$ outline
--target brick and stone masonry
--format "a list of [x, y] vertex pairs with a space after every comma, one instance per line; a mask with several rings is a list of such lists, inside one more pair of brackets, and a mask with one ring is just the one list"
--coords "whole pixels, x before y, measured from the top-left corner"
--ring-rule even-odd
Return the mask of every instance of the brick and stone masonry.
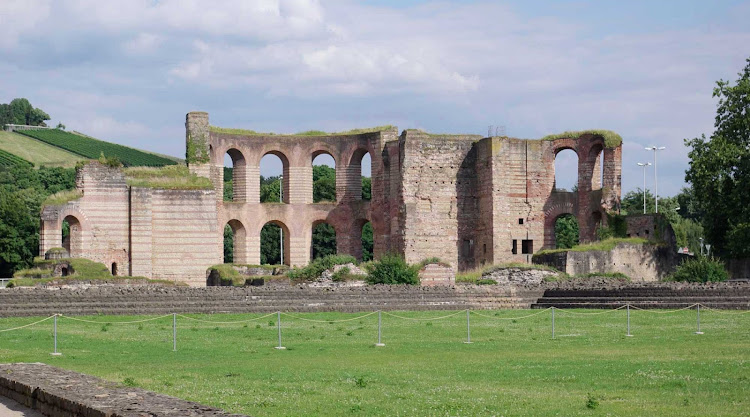
[[[506, 262], [531, 262], [531, 255], [540, 249], [555, 247], [554, 223], [562, 214], [576, 215], [584, 242], [594, 240], [597, 224], [606, 223], [605, 212], [619, 209], [621, 170], [621, 145], [607, 147], [602, 135], [590, 134], [551, 140], [529, 140], [471, 135], [436, 135], [409, 129], [399, 134], [395, 126], [371, 133], [312, 136], [231, 133], [210, 127], [207, 112], [191, 112], [186, 115], [186, 140], [190, 172], [212, 179], [214, 190], [164, 190], [129, 187], [118, 170], [93, 163], [80, 170], [77, 185], [84, 197], [61, 206], [46, 207], [42, 214], [41, 253], [62, 245], [60, 227], [65, 218], [71, 225], [70, 254], [116, 266], [124, 274], [182, 281], [194, 285], [205, 285], [207, 267], [222, 262], [222, 241], [225, 224], [233, 228], [235, 264], [260, 264], [260, 231], [268, 222], [281, 226], [285, 237], [285, 263], [296, 267], [310, 262], [313, 227], [325, 221], [336, 230], [337, 253], [362, 257], [361, 228], [369, 221], [374, 229], [374, 256], [397, 252], [411, 264], [436, 256], [456, 271]], [[336, 202], [312, 203], [312, 159], [326, 153], [336, 161]], [[260, 203], [260, 159], [269, 153], [279, 157], [283, 165], [284, 203]], [[577, 192], [555, 190], [554, 162], [558, 151], [572, 148], [579, 156]], [[361, 198], [361, 160], [368, 152], [372, 162], [372, 200]], [[225, 154], [233, 160], [234, 201], [223, 201], [223, 170]]]

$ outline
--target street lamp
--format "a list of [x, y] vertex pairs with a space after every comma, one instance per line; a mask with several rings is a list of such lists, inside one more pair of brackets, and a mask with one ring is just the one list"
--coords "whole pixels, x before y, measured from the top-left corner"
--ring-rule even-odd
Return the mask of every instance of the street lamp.
[[655, 186], [655, 213], [658, 213], [658, 191], [657, 170], [657, 165], [656, 161], [657, 161], [656, 155], [657, 151], [666, 149], [664, 148], [666, 147], [660, 147], [653, 146], [649, 147], [646, 147], [645, 150], [653, 150], [654, 152], [654, 164]]
[[646, 162], [648, 163], [637, 163], [638, 166], [643, 167], [643, 214], [646, 214], [646, 168], [653, 164]]

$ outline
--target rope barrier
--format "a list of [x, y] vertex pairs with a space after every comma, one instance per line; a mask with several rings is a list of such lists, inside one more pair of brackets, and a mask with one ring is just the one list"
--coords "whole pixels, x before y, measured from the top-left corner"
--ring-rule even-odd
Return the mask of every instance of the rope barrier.
[[622, 309], [627, 308], [627, 305], [623, 305], [614, 309], [611, 309], [599, 312], [593, 313], [584, 313], [571, 311], [571, 309], [567, 309], [555, 308], [556, 311], [564, 312], [564, 313], [568, 314], [584, 316], [597, 315], [599, 315], [611, 313]]
[[323, 323], [337, 323], [353, 321], [367, 317], [371, 316], [378, 313], [378, 311], [376, 311], [357, 317], [348, 319], [336, 320], [322, 320], [308, 319], [283, 312], [281, 314], [288, 317], [295, 319], [312, 322]]
[[459, 314], [463, 314], [466, 310], [460, 310], [458, 312], [444, 316], [432, 318], [413, 318], [401, 316], [391, 313], [387, 312], [383, 312], [383, 314], [397, 318], [408, 320], [417, 321], [428, 321], [439, 320], [459, 315]]
[[187, 316], [180, 314], [176, 314], [177, 317], [179, 317], [198, 322], [213, 324], [231, 324], [246, 323], [255, 321], [267, 318], [278, 314], [275, 312], [266, 315], [246, 320], [232, 321], [217, 321], [203, 320]]
[[750, 310], [743, 311], [739, 312], [733, 312], [725, 311], [706, 306], [707, 305], [701, 304], [700, 304], [702, 308], [711, 311], [721, 314], [723, 314], [733, 316], [739, 315], [750, 314]]
[[668, 314], [686, 310], [691, 309], [696, 306], [700, 305], [700, 303], [696, 303], [689, 306], [680, 309], [664, 311], [657, 311], [653, 309], [645, 309], [630, 305], [630, 308], [643, 311], [648, 313], [661, 314]]
[[523, 319], [539, 315], [551, 309], [552, 307], [547, 308], [536, 313], [535, 313], [524, 316], [516, 317], [501, 317], [486, 315], [475, 311], [471, 311], [471, 314], [477, 315], [483, 317], [499, 320], [510, 320]]
[[82, 319], [64, 315], [60, 314], [59, 316], [66, 319], [76, 321], [95, 324], [131, 324], [140, 323], [158, 320], [167, 317], [171, 317], [172, 314], [165, 315], [152, 318], [134, 321], [129, 321], [125, 322], [115, 321], [111, 322], [105, 321], [99, 321]]
[[0, 333], [5, 332], [22, 329], [28, 327], [38, 324], [51, 319], [58, 315], [53, 315], [38, 321], [32, 323], [17, 327], [13, 328], [5, 329], [0, 330]]

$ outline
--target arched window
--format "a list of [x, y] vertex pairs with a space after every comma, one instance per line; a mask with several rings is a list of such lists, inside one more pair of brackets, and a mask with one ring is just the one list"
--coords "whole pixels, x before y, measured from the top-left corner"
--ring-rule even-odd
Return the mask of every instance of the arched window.
[[359, 149], [353, 153], [349, 164], [346, 176], [346, 187], [348, 196], [346, 198], [350, 200], [371, 200], [371, 156], [366, 149]]
[[334, 158], [330, 154], [323, 152], [316, 152], [313, 155], [312, 165], [313, 171], [312, 179], [313, 199], [313, 203], [326, 202], [336, 202], [336, 167]]
[[226, 224], [224, 230], [224, 263], [232, 263], [243, 264], [247, 263], [246, 254], [246, 229], [240, 221], [232, 219]]
[[62, 224], [62, 245], [67, 251], [70, 257], [82, 257], [82, 229], [80, 221], [75, 216], [69, 215], [64, 218]]
[[117, 276], [118, 274], [118, 272], [117, 263], [112, 263], [111, 266], [111, 272], [112, 276]]
[[555, 190], [560, 191], [577, 191], [578, 187], [578, 155], [571, 149], [563, 149], [556, 154], [555, 159]]
[[280, 264], [290, 265], [289, 257], [290, 241], [288, 228], [283, 223], [276, 221], [266, 222], [261, 231], [261, 251], [260, 256], [261, 264], [276, 265], [282, 265]]
[[243, 155], [239, 150], [232, 148], [227, 151], [224, 157], [223, 181], [224, 187], [224, 192], [223, 201], [229, 201], [242, 202], [247, 201], [246, 188], [247, 173], [246, 170], [246, 161]]
[[286, 203], [290, 203], [289, 186], [290, 182], [289, 173], [289, 164], [285, 155], [279, 152], [268, 152], [263, 156], [260, 162], [260, 203], [276, 203], [281, 202]]
[[555, 247], [559, 249], [567, 249], [578, 245], [580, 237], [579, 226], [576, 217], [571, 214], [562, 214], [555, 221]]
[[362, 226], [361, 231], [362, 257], [362, 261], [369, 261], [374, 259], [374, 240], [372, 224], [368, 221]]
[[335, 254], [337, 253], [336, 238], [336, 231], [329, 223], [322, 221], [313, 224], [312, 230], [311, 251], [311, 258], [312, 260]]

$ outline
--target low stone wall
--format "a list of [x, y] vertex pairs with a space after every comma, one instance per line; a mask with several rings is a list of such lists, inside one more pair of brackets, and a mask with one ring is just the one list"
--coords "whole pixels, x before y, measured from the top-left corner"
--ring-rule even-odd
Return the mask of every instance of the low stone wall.
[[482, 286], [464, 285], [427, 287], [402, 285], [329, 288], [316, 288], [300, 285], [296, 286], [233, 287], [215, 287], [193, 288], [189, 287], [107, 286], [75, 289], [23, 288], [4, 289], [0, 291], [0, 317], [17, 316], [43, 316], [57, 313], [69, 315], [122, 314], [215, 313], [255, 313], [281, 311], [308, 312], [334, 311], [349, 312], [384, 310], [449, 310], [472, 309], [506, 309], [529, 308], [542, 294], [542, 288], [520, 288], [488, 285]]
[[455, 273], [451, 267], [438, 264], [427, 264], [419, 272], [420, 285], [425, 286], [442, 286], [455, 284]]
[[619, 243], [611, 251], [587, 251], [583, 252], [569, 251], [534, 255], [533, 263], [551, 266], [570, 275], [584, 275], [592, 273], [621, 273], [626, 275], [634, 281], [652, 282], [662, 280], [674, 271], [680, 260], [672, 246], [662, 245]]
[[0, 394], [47, 416], [56, 417], [116, 417], [139, 416], [180, 417], [244, 417], [238, 414], [229, 414], [219, 409], [144, 390], [139, 388], [125, 387], [91, 376], [38, 363], [17, 363], [15, 364], [0, 364]]
[[561, 308], [614, 308], [628, 304], [641, 308], [681, 308], [699, 303], [707, 307], [722, 309], [750, 309], [750, 283], [732, 282], [710, 283], [683, 283], [667, 282], [651, 283], [609, 282], [605, 284], [586, 285], [579, 283], [572, 284], [564, 283], [552, 286], [545, 290], [543, 296], [531, 307], [538, 308], [556, 307]]

